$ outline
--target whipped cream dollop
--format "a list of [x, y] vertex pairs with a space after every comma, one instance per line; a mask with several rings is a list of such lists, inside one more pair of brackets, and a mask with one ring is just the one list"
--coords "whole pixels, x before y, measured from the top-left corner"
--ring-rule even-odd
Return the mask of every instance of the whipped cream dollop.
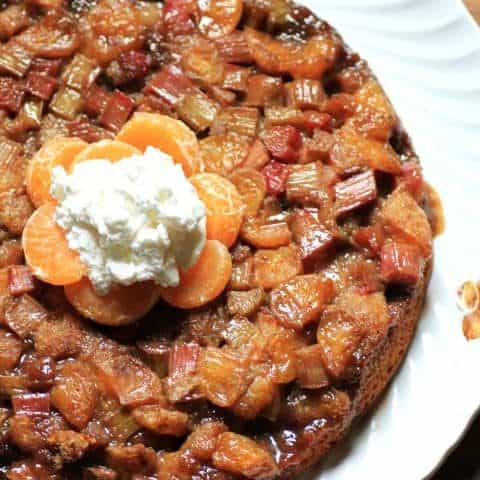
[[170, 156], [149, 146], [144, 154], [131, 156], [114, 163], [102, 159], [85, 161], [76, 165], [69, 176], [63, 167], [54, 168], [51, 192], [57, 201], [56, 222], [65, 231], [70, 248], [79, 252], [82, 261], [88, 269], [88, 276], [98, 293], [105, 294], [115, 285], [130, 285], [137, 282], [152, 280], [163, 287], [176, 286], [179, 282], [179, 269], [186, 270], [196, 263], [206, 241], [206, 211], [194, 188], [185, 176], [180, 165], [174, 163]]

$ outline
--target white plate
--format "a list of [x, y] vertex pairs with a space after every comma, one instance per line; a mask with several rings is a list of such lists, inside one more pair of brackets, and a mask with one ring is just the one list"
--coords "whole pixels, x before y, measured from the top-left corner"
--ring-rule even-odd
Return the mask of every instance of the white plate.
[[368, 60], [394, 104], [412, 138], [425, 170], [425, 176], [443, 198], [447, 224], [446, 232], [435, 241], [435, 266], [426, 305], [417, 334], [403, 366], [383, 400], [372, 416], [343, 444], [339, 446], [322, 470], [310, 474], [307, 478], [326, 480], [419, 480], [431, 474], [461, 437], [480, 404], [480, 343], [466, 343], [461, 333], [461, 316], [455, 305], [457, 287], [466, 279], [478, 279], [480, 275], [480, 36], [477, 27], [460, 0], [304, 0], [305, 4], [339, 30], [351, 47]]

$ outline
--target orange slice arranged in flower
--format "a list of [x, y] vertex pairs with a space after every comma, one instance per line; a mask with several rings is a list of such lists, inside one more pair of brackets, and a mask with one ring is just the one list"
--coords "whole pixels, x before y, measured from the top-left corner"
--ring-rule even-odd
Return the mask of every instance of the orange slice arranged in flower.
[[184, 309], [189, 309], [199, 307], [213, 300], [221, 294], [229, 282], [232, 270], [232, 262], [230, 254], [228, 250], [222, 242], [208, 239], [198, 261], [194, 266], [185, 272], [181, 272], [179, 287], [161, 288], [161, 294], [165, 301], [176, 307]]
[[118, 286], [112, 289], [107, 295], [101, 296], [96, 293], [91, 283], [86, 277], [81, 280], [73, 284], [65, 286], [65, 293], [67, 298], [77, 311], [85, 317], [103, 325], [114, 326], [129, 324], [142, 317], [150, 311], [160, 298], [160, 288], [152, 282], [145, 282], [133, 284], [129, 286]]
[[185, 174], [188, 177], [200, 171], [200, 161], [198, 140], [194, 132], [187, 127], [183, 122], [164, 115], [141, 112], [137, 112], [123, 127], [118, 134], [116, 139], [134, 146], [143, 151], [149, 146], [155, 147], [172, 157], [174, 161], [182, 166]]
[[62, 166], [68, 171], [76, 156], [87, 147], [87, 143], [79, 138], [66, 138], [58, 138], [48, 141], [35, 155], [30, 161], [26, 173], [26, 184], [27, 192], [33, 204], [38, 207], [48, 202], [53, 202], [54, 200], [50, 193], [52, 174], [53, 167]]
[[71, 166], [71, 171], [79, 163], [89, 160], [97, 160], [101, 159], [113, 162], [136, 155], [141, 155], [141, 151], [133, 146], [123, 142], [115, 140], [101, 140], [88, 146], [76, 156]]
[[234, 184], [227, 179], [219, 175], [211, 173], [203, 173], [191, 177], [190, 180], [197, 192], [200, 199], [205, 205], [207, 212], [207, 238], [213, 240], [219, 240], [229, 248], [234, 244], [238, 236], [242, 222], [244, 209], [244, 205], [237, 189]]
[[22, 243], [26, 262], [30, 267], [34, 275], [41, 280], [52, 285], [67, 285], [79, 281], [85, 273], [85, 268], [81, 261], [78, 253], [70, 249], [64, 231], [56, 223], [54, 217], [56, 207], [54, 203], [46, 203], [36, 210], [29, 219], [23, 232]]

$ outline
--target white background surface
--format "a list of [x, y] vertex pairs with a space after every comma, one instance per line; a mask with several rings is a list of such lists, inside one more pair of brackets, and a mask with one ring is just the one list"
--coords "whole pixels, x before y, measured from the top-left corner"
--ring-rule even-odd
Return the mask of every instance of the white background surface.
[[460, 0], [302, 0], [311, 9], [338, 29], [350, 46], [368, 60], [391, 99], [412, 138], [423, 165], [426, 178], [440, 194], [443, 200], [447, 224], [445, 233], [435, 241], [435, 266], [424, 313], [407, 359], [387, 394], [373, 415], [343, 444], [336, 450], [322, 470], [311, 473], [305, 478], [323, 480], [420, 480], [431, 473], [461, 436], [480, 404], [480, 342], [467, 343], [462, 336], [461, 315], [455, 304], [457, 288], [465, 279], [480, 279], [480, 32]]

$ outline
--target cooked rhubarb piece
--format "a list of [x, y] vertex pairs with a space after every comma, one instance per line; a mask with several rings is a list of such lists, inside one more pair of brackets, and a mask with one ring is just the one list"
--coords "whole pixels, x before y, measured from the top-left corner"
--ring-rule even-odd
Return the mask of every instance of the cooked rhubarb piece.
[[243, 9], [243, 4], [242, 0], [210, 0], [207, 2], [199, 4], [201, 15], [198, 25], [199, 30], [210, 38], [215, 39], [231, 33], [234, 31], [241, 18]]
[[392, 242], [384, 245], [381, 252], [381, 273], [382, 277], [387, 283], [391, 283], [412, 286], [416, 285], [420, 279], [424, 260], [421, 255], [420, 251], [417, 246], [404, 243]]
[[283, 83], [281, 78], [269, 76], [261, 74], [258, 74], [249, 76], [245, 102], [248, 105], [256, 107], [261, 107], [275, 105], [282, 105], [284, 101]]
[[78, 53], [66, 67], [61, 76], [63, 83], [69, 87], [81, 92], [87, 90], [93, 83], [100, 72], [96, 62], [92, 59]]
[[243, 31], [235, 31], [227, 35], [225, 35], [215, 39], [215, 42], [220, 53], [225, 62], [239, 64], [250, 64], [252, 61], [252, 57]]
[[267, 149], [274, 158], [286, 163], [294, 163], [298, 158], [298, 151], [300, 148], [302, 142], [300, 132], [295, 127], [289, 126], [276, 126], [266, 131], [263, 137], [263, 140]]
[[236, 92], [247, 92], [248, 80], [252, 72], [250, 68], [237, 66], [232, 64], [226, 64], [224, 70], [224, 76], [222, 84], [223, 88], [235, 91]]
[[173, 38], [177, 35], [187, 34], [193, 31], [199, 14], [196, 3], [189, 0], [166, 0], [164, 4], [163, 13], [163, 28], [167, 37]]
[[12, 404], [15, 414], [21, 414], [38, 416], [44, 415], [48, 415], [50, 410], [50, 395], [43, 393], [33, 393], [29, 394], [23, 394], [12, 397]]
[[10, 333], [3, 329], [0, 329], [0, 372], [8, 371], [13, 369], [17, 364], [23, 349], [22, 342], [14, 333]]
[[151, 57], [147, 54], [141, 51], [132, 50], [123, 53], [119, 56], [117, 61], [110, 64], [110, 66], [115, 66], [115, 69], [111, 68], [109, 72], [110, 76], [116, 86], [127, 84], [134, 81], [143, 80], [148, 73], [151, 65]]
[[221, 84], [224, 77], [224, 64], [220, 57], [217, 49], [214, 44], [207, 42], [198, 42], [182, 54], [181, 65], [187, 76], [193, 80], [200, 82], [200, 84], [209, 86]]
[[256, 108], [242, 107], [227, 107], [218, 113], [210, 130], [211, 134], [214, 135], [232, 133], [243, 136], [252, 138], [255, 137], [257, 131], [259, 119], [259, 112]]
[[286, 85], [287, 99], [287, 104], [295, 108], [306, 109], [319, 109], [326, 98], [326, 95], [322, 84], [319, 80], [302, 79], [298, 79]]
[[17, 43], [11, 41], [0, 46], [0, 72], [6, 72], [13, 76], [21, 78], [26, 74], [32, 62], [32, 57], [27, 48], [24, 48]]
[[402, 172], [397, 181], [398, 184], [404, 185], [405, 189], [412, 195], [415, 200], [420, 201], [422, 197], [424, 184], [423, 179], [422, 170], [418, 162], [413, 161], [402, 164]]
[[0, 77], [0, 108], [6, 109], [12, 112], [18, 112], [21, 107], [25, 93], [25, 87], [23, 82], [14, 79], [9, 77]]
[[408, 243], [417, 245], [425, 256], [430, 256], [432, 249], [432, 233], [431, 228], [424, 211], [418, 205], [410, 194], [400, 188], [394, 191], [388, 198], [384, 204], [380, 212], [380, 217], [385, 226], [386, 230], [396, 239]]
[[54, 96], [50, 104], [50, 108], [54, 113], [67, 120], [73, 120], [80, 111], [81, 111], [83, 103], [82, 94], [68, 87], [61, 87]]
[[323, 167], [321, 163], [315, 162], [302, 165], [295, 165], [291, 166], [289, 175], [286, 184], [286, 193], [287, 197], [290, 202], [305, 205], [315, 205], [322, 206], [330, 202], [332, 195], [332, 191], [330, 179], [324, 174], [323, 169], [329, 167]]
[[194, 343], [186, 343], [182, 344], [175, 344], [170, 353], [169, 364], [169, 376], [173, 377], [187, 375], [195, 372], [197, 368], [197, 363], [199, 358], [200, 348], [198, 344]]
[[198, 93], [190, 94], [186, 95], [177, 105], [176, 110], [180, 118], [196, 132], [201, 132], [211, 126], [220, 109], [220, 105], [214, 100], [199, 91]]
[[119, 91], [115, 91], [109, 99], [99, 119], [99, 123], [106, 128], [115, 132], [119, 131], [121, 127], [125, 124], [133, 110], [135, 105], [134, 101], [128, 96]]
[[277, 196], [284, 192], [285, 192], [288, 178], [290, 174], [290, 170], [288, 166], [282, 163], [272, 160], [261, 170], [265, 178], [267, 193], [271, 195]]
[[27, 77], [26, 82], [25, 88], [28, 92], [37, 97], [41, 99], [46, 101], [50, 100], [57, 87], [57, 80], [53, 77], [33, 72], [30, 72]]
[[294, 241], [296, 242], [299, 247], [300, 253], [302, 260], [308, 262], [318, 260], [330, 253], [336, 242], [336, 237], [330, 228], [320, 222], [318, 212], [313, 209], [302, 209], [296, 211], [293, 215], [290, 224]]
[[165, 67], [153, 77], [150, 80], [145, 88], [145, 92], [157, 94], [164, 101], [174, 106], [178, 103], [187, 95], [195, 91], [195, 87], [191, 80], [187, 77], [181, 69], [173, 65]]
[[12, 296], [20, 295], [25, 293], [29, 293], [35, 289], [36, 284], [33, 276], [29, 267], [22, 265], [16, 265], [10, 267], [8, 271], [8, 285], [9, 291]]
[[382, 226], [378, 224], [376, 224], [366, 227], [362, 227], [355, 233], [353, 238], [357, 245], [358, 245], [374, 256], [379, 255], [384, 243], [385, 239], [385, 235]]
[[369, 171], [356, 175], [342, 182], [337, 183], [335, 186], [335, 212], [337, 217], [344, 215], [358, 208], [369, 204], [377, 198], [377, 189], [374, 173], [370, 170]]
[[45, 321], [48, 316], [48, 311], [39, 303], [27, 294], [23, 294], [7, 305], [8, 306], [5, 311], [5, 322], [11, 330], [17, 334], [20, 338], [24, 339], [31, 336], [43, 321]]

